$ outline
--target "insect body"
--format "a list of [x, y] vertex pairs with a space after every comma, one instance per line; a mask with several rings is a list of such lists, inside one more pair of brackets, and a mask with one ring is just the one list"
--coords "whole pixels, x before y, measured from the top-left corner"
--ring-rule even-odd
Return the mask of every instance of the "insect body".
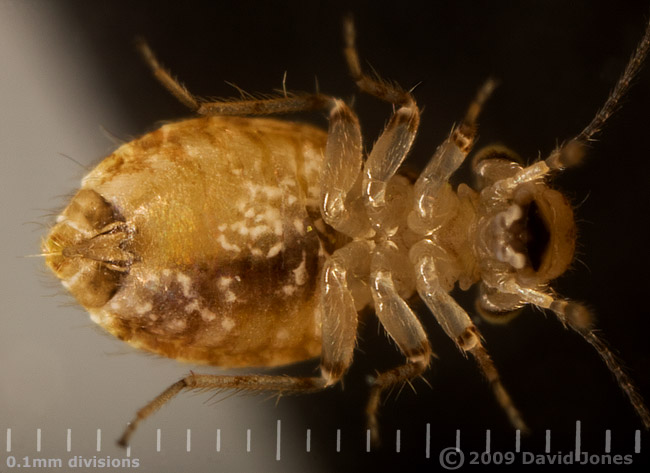
[[308, 183], [317, 182], [326, 137], [322, 131], [306, 126], [259, 118], [207, 117], [166, 125], [154, 132], [121, 147], [84, 178], [81, 188], [50, 233], [45, 250], [53, 255], [47, 261], [68, 289], [89, 311], [94, 321], [119, 338], [139, 348], [176, 359], [222, 366], [275, 366], [317, 356], [321, 349], [316, 290], [318, 269], [323, 258], [313, 216], [318, 214], [318, 187]]
[[[590, 313], [580, 304], [557, 297], [547, 286], [572, 263], [575, 245], [575, 226], [571, 205], [547, 183], [553, 173], [580, 162], [587, 144], [612, 112], [650, 48], [650, 26], [611, 96], [587, 128], [545, 158], [525, 167], [506, 149], [492, 147], [478, 153], [472, 163], [481, 183], [476, 191], [462, 184], [454, 191], [448, 181], [473, 147], [478, 115], [495, 84], [488, 80], [473, 101], [462, 123], [454, 128], [414, 183], [397, 173], [417, 133], [420, 111], [411, 93], [365, 75], [360, 68], [352, 24], [347, 21], [345, 54], [352, 76], [361, 90], [397, 107], [389, 123], [365, 160], [358, 119], [344, 101], [323, 95], [286, 95], [271, 99], [205, 103], [188, 92], [163, 69], [145, 44], [140, 49], [163, 85], [203, 117], [171, 124], [119, 148], [84, 179], [81, 187], [42, 245], [48, 264], [99, 325], [134, 346], [180, 360], [223, 366], [275, 366], [320, 356], [321, 376], [303, 378], [265, 375], [221, 376], [192, 374], [174, 384], [138, 412], [119, 442], [126, 444], [136, 425], [184, 389], [195, 388], [309, 393], [336, 384], [351, 365], [360, 308], [372, 304], [381, 323], [406, 357], [406, 364], [378, 374], [373, 380], [367, 411], [369, 429], [378, 438], [376, 415], [383, 391], [420, 375], [428, 367], [432, 353], [425, 331], [405, 300], [417, 292], [458, 349], [473, 356], [514, 427], [527, 428], [507, 393], [471, 319], [448, 293], [457, 282], [463, 290], [480, 283], [479, 311], [488, 319], [503, 318], [527, 303], [550, 310], [597, 349], [646, 426], [650, 426], [650, 413], [614, 356], [592, 330]], [[246, 116], [313, 110], [329, 110], [329, 133], [304, 125]]]

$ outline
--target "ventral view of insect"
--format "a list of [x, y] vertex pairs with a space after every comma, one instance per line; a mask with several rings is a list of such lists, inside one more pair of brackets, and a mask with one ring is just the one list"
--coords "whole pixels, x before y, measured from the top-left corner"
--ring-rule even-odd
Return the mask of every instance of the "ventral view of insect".
[[[587, 306], [553, 290], [553, 281], [567, 271], [575, 258], [577, 231], [573, 205], [552, 184], [555, 176], [582, 163], [592, 143], [621, 102], [650, 50], [650, 25], [610, 94], [591, 121], [547, 155], [528, 164], [503, 145], [474, 150], [479, 116], [498, 83], [488, 78], [417, 177], [400, 172], [418, 131], [422, 109], [413, 92], [368, 73], [358, 55], [354, 22], [349, 17], [344, 20], [344, 56], [349, 73], [361, 92], [393, 106], [393, 114], [370, 150], [364, 149], [359, 120], [348, 101], [321, 93], [292, 93], [219, 101], [204, 100], [190, 92], [164, 68], [145, 41], [137, 46], [159, 82], [199, 117], [171, 123], [121, 146], [84, 177], [80, 188], [43, 239], [42, 250], [48, 266], [100, 327], [134, 347], [175, 360], [224, 368], [270, 368], [319, 357], [321, 374], [310, 377], [263, 374], [219, 375], [190, 372], [139, 410], [118, 442], [126, 446], [140, 423], [184, 390], [203, 389], [287, 394], [320, 391], [339, 384], [353, 362], [361, 310], [369, 306], [406, 359], [401, 365], [371, 375], [366, 411], [367, 427], [373, 440], [380, 440], [379, 412], [384, 393], [422, 376], [432, 364], [435, 348], [409, 301], [417, 295], [459, 351], [473, 361], [514, 429], [527, 431], [526, 412], [519, 409], [486, 349], [487, 343], [472, 318], [475, 314], [490, 322], [510, 320], [526, 304], [547, 311], [594, 348], [646, 428], [650, 428], [650, 412], [622, 364], [596, 328]], [[324, 111], [330, 117], [328, 130], [276, 117], [285, 113]], [[477, 307], [463, 307], [449, 294], [456, 285], [464, 291], [478, 284]], [[450, 185], [454, 172], [467, 160], [478, 184]]]

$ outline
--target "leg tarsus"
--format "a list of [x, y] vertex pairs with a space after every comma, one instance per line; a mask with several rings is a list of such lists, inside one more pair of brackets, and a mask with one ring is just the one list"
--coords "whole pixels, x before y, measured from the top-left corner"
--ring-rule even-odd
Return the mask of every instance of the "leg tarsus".
[[159, 62], [147, 43], [142, 39], [138, 39], [136, 46], [158, 81], [181, 102], [193, 111], [199, 110], [199, 100], [192, 94], [165, 69]]
[[384, 391], [402, 383], [410, 382], [413, 378], [420, 376], [428, 368], [431, 356], [431, 352], [429, 351], [417, 359], [410, 360], [405, 364], [378, 374], [372, 385], [368, 401], [366, 405], [367, 428], [370, 432], [372, 445], [377, 446], [380, 444], [378, 413], [379, 407], [381, 403], [381, 397]]

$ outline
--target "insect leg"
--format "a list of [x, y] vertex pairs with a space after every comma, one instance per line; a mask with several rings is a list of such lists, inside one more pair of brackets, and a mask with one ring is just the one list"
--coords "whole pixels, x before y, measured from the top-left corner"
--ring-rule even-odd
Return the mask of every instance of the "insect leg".
[[396, 385], [407, 382], [423, 373], [429, 365], [432, 352], [425, 332], [417, 317], [398, 292], [389, 260], [390, 248], [386, 245], [374, 249], [371, 264], [371, 291], [374, 302], [376, 313], [382, 325], [390, 336], [396, 343], [407, 359], [405, 364], [380, 373], [376, 377], [373, 382], [366, 410], [368, 428], [374, 443], [378, 443], [379, 437], [379, 431], [377, 415], [382, 393]]
[[255, 99], [208, 102], [193, 94], [175, 78], [160, 63], [146, 42], [141, 40], [137, 44], [138, 49], [155, 76], [161, 84], [181, 102], [193, 111], [200, 115], [228, 115], [233, 116], [248, 115], [267, 115], [316, 110], [332, 107], [333, 99], [322, 94], [286, 94], [282, 96], [264, 99]]
[[520, 414], [503, 385], [497, 370], [481, 342], [481, 335], [465, 311], [441, 286], [438, 277], [436, 266], [436, 251], [435, 244], [428, 240], [423, 240], [412, 247], [411, 252], [411, 259], [414, 263], [417, 274], [416, 280], [418, 293], [432, 312], [438, 322], [446, 333], [456, 344], [463, 353], [470, 353], [474, 358], [489, 383], [498, 402], [515, 428], [524, 431], [528, 430]]
[[428, 164], [420, 175], [414, 186], [415, 198], [415, 210], [409, 219], [411, 228], [425, 234], [437, 225], [436, 219], [447, 214], [443, 194], [449, 179], [462, 163], [473, 146], [476, 135], [477, 127], [476, 121], [482, 108], [496, 86], [496, 81], [488, 79], [479, 90], [469, 108], [461, 125], [454, 127], [449, 136], [437, 149]]
[[395, 174], [397, 170], [408, 154], [419, 127], [420, 111], [411, 93], [402, 89], [399, 85], [368, 76], [362, 71], [355, 43], [355, 30], [351, 18], [346, 18], [344, 25], [345, 56], [351, 76], [361, 91], [394, 105], [400, 106], [392, 116], [388, 124], [374, 145], [364, 167], [362, 190], [366, 207], [371, 221], [375, 227], [381, 227], [385, 217], [383, 210], [386, 206], [386, 190], [388, 182]]
[[306, 393], [317, 391], [336, 384], [350, 366], [356, 339], [357, 321], [357, 314], [352, 296], [346, 281], [346, 261], [359, 257], [368, 260], [368, 250], [365, 242], [352, 243], [334, 252], [327, 264], [322, 275], [322, 333], [321, 377], [298, 377], [263, 375], [226, 376], [222, 375], [199, 375], [192, 373], [172, 385], [138, 411], [117, 443], [122, 446], [128, 445], [130, 438], [141, 422], [149, 417], [183, 390], [188, 389], [223, 390], [230, 389], [253, 392], [275, 392], [279, 394]]
[[360, 240], [351, 242], [334, 252], [326, 263], [322, 272], [321, 287], [322, 339], [321, 371], [323, 378], [327, 380], [327, 386], [335, 384], [343, 375], [351, 364], [356, 340], [358, 317], [352, 292], [348, 284], [348, 280], [354, 277], [355, 267], [369, 259], [370, 246], [368, 242]]
[[363, 159], [362, 150], [362, 141], [358, 118], [342, 100], [334, 99], [330, 114], [330, 122], [323, 166], [320, 183], [321, 187], [321, 213], [325, 222], [337, 230], [352, 237], [367, 237], [372, 236], [372, 230], [367, 220], [363, 215], [364, 209], [360, 199], [361, 194], [358, 181], [358, 176], [361, 171]]
[[127, 427], [118, 441], [119, 445], [125, 447], [129, 444], [130, 439], [140, 423], [153, 414], [182, 391], [186, 389], [205, 390], [219, 390], [232, 389], [240, 391], [260, 392], [269, 391], [280, 393], [304, 393], [317, 391], [326, 387], [325, 379], [318, 377], [302, 378], [283, 376], [257, 375], [230, 376], [214, 375], [199, 375], [193, 373], [173, 384], [159, 395], [138, 411]]

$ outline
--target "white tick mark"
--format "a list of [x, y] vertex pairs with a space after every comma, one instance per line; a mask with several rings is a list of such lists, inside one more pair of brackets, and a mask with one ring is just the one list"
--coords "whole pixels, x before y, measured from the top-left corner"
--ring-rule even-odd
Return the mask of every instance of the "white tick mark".
[[286, 329], [282, 328], [276, 332], [276, 339], [279, 340], [287, 340], [289, 337], [289, 333]]
[[69, 290], [76, 285], [79, 279], [85, 274], [86, 270], [85, 268], [82, 268], [73, 275], [64, 281], [62, 278], [61, 282], [64, 287]]
[[278, 199], [283, 195], [283, 191], [279, 187], [271, 186], [265, 186], [260, 190], [270, 199]]
[[267, 254], [267, 258], [271, 258], [279, 254], [283, 247], [284, 246], [282, 242], [278, 243], [277, 243], [271, 247]]
[[266, 225], [256, 225], [249, 230], [249, 233], [252, 238], [255, 239], [262, 235], [270, 232], [270, 228]]
[[187, 324], [186, 325], [186, 321], [180, 318], [176, 318], [169, 321], [168, 326], [172, 331], [181, 331], [185, 329]]
[[211, 322], [217, 318], [216, 314], [209, 310], [205, 308], [201, 308], [203, 309], [200, 309], [200, 313], [203, 320], [207, 322]]
[[230, 244], [227, 240], [225, 236], [222, 234], [217, 238], [217, 240], [225, 250], [230, 251], [239, 252], [241, 251], [240, 247], [234, 244]]
[[152, 307], [152, 306], [151, 302], [146, 302], [146, 303], [139, 305], [135, 310], [138, 315], [142, 315], [146, 313], [151, 311]]
[[69, 219], [68, 218], [61, 215], [63, 218], [65, 225], [80, 233], [86, 237], [87, 238], [94, 236], [90, 231], [78, 225], [78, 223]]
[[304, 224], [302, 220], [298, 219], [294, 219], [293, 224], [294, 227], [298, 233], [302, 235], [305, 233]]
[[301, 263], [298, 267], [293, 270], [295, 282], [298, 286], [303, 285], [307, 281], [306, 260], [306, 255], [304, 251], [302, 253], [302, 259]]
[[287, 286], [283, 286], [282, 290], [285, 295], [289, 296], [295, 293], [297, 289], [297, 286], [293, 285], [285, 285]]
[[225, 331], [229, 332], [230, 331], [234, 328], [235, 324], [235, 323], [232, 319], [228, 317], [224, 317], [221, 322], [222, 327]]
[[225, 301], [228, 303], [230, 303], [234, 302], [237, 298], [235, 294], [231, 291], [229, 289], [226, 293], [225, 297]]
[[218, 285], [221, 290], [226, 290], [233, 281], [233, 278], [224, 276], [225, 277], [221, 277], [218, 281]]
[[198, 301], [195, 298], [194, 300], [185, 306], [185, 312], [190, 313], [195, 311], [200, 310], [200, 306]]
[[249, 229], [246, 224], [243, 220], [234, 223], [230, 225], [231, 230], [238, 232], [240, 235], [245, 236], [249, 234]]
[[187, 298], [191, 297], [191, 278], [184, 274], [179, 272], [177, 272], [176, 276], [177, 280], [181, 286], [182, 287], [183, 295]]

